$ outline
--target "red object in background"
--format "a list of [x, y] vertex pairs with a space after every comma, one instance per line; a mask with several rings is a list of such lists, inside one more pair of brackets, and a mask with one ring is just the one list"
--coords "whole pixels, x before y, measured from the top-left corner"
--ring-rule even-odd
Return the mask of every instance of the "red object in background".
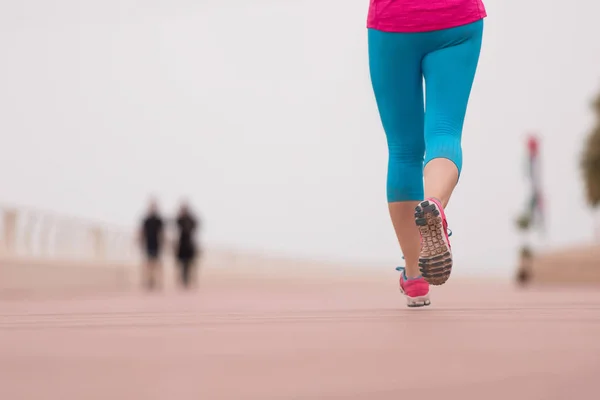
[[529, 156], [530, 177], [532, 186], [533, 194], [532, 202], [531, 204], [532, 208], [531, 212], [538, 217], [537, 222], [538, 226], [543, 230], [543, 218], [545, 203], [541, 190], [540, 171], [541, 166], [539, 165], [540, 141], [537, 135], [533, 134], [529, 134], [527, 141], [527, 145]]
[[539, 150], [539, 139], [533, 134], [529, 136], [527, 145], [529, 150], [530, 156], [535, 158], [538, 154]]

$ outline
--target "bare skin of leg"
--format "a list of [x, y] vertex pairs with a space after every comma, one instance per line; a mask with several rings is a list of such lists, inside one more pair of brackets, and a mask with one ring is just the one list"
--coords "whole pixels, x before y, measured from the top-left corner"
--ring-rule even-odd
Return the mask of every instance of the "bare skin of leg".
[[458, 182], [458, 170], [455, 164], [450, 160], [443, 158], [436, 158], [427, 163], [424, 170], [425, 190], [425, 197], [428, 198], [432, 197], [438, 199], [445, 209]]
[[[409, 279], [420, 275], [418, 264], [418, 259], [420, 254], [421, 244], [420, 234], [418, 229], [414, 222], [414, 216], [415, 208], [420, 202], [398, 202], [388, 203], [388, 207], [397, 238], [403, 253], [405, 260], [406, 275]], [[425, 198], [433, 197], [439, 200], [444, 208], [447, 206], [453, 191], [458, 181], [458, 170], [453, 162], [447, 159], [442, 158], [434, 159], [427, 163], [424, 171], [425, 189]]]
[[420, 203], [416, 201], [408, 201], [406, 202], [398, 202], [388, 203], [389, 211], [397, 238], [403, 253], [405, 260], [405, 273], [408, 278], [413, 278], [420, 275], [418, 264], [418, 260], [420, 252], [420, 233], [414, 222], [415, 207]]
[[151, 290], [153, 286], [153, 283], [151, 267], [150, 263], [147, 261], [144, 263], [142, 276], [144, 289], [149, 290]]
[[144, 283], [145, 289], [149, 290], [153, 289], [155, 285], [154, 278], [153, 270], [153, 266], [150, 262], [146, 262], [144, 267]]
[[159, 290], [163, 288], [163, 277], [162, 264], [159, 260], [154, 264], [153, 269], [154, 277], [156, 288]]
[[155, 261], [153, 262], [147, 262], [145, 266], [145, 282], [146, 288], [151, 290], [153, 289], [157, 289], [162, 287], [162, 276], [161, 272], [162, 272], [161, 264]]

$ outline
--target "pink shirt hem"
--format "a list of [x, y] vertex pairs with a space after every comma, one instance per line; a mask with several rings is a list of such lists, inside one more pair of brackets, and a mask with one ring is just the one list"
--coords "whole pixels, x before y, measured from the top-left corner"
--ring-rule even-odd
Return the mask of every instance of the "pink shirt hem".
[[452, 28], [475, 22], [486, 17], [487, 14], [482, 0], [370, 0], [369, 12], [367, 22], [367, 28], [390, 32], [403, 32], [407, 33], [432, 31]]

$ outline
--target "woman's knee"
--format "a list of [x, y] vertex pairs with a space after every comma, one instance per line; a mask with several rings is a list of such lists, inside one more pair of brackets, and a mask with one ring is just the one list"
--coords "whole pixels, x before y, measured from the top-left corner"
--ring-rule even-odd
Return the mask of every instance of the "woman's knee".
[[462, 169], [463, 159], [461, 139], [460, 133], [452, 132], [437, 132], [439, 133], [427, 135], [427, 148], [424, 163], [426, 165], [432, 160], [441, 158], [450, 160], [454, 163], [460, 175]]
[[402, 161], [398, 159], [390, 158], [389, 160], [387, 182], [387, 198], [388, 202], [414, 201], [418, 201], [423, 199], [423, 157], [410, 161]]

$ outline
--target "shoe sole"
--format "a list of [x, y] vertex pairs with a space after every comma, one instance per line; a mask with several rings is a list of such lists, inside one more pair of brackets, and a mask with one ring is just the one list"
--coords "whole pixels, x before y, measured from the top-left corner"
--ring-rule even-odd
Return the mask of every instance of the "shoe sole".
[[428, 306], [431, 304], [429, 298], [425, 297], [420, 297], [414, 298], [406, 296], [407, 298], [407, 306], [411, 308], [414, 308]]
[[444, 284], [449, 278], [451, 274], [453, 263], [451, 251], [444, 229], [440, 211], [437, 205], [433, 202], [427, 201], [422, 201], [415, 209], [415, 222], [421, 233], [422, 239], [421, 251], [418, 264], [422, 275], [425, 280], [432, 285], [438, 286]]
[[406, 298], [407, 302], [407, 306], [412, 308], [428, 306], [431, 304], [428, 294], [424, 296], [412, 297], [408, 296], [400, 287], [400, 291]]

